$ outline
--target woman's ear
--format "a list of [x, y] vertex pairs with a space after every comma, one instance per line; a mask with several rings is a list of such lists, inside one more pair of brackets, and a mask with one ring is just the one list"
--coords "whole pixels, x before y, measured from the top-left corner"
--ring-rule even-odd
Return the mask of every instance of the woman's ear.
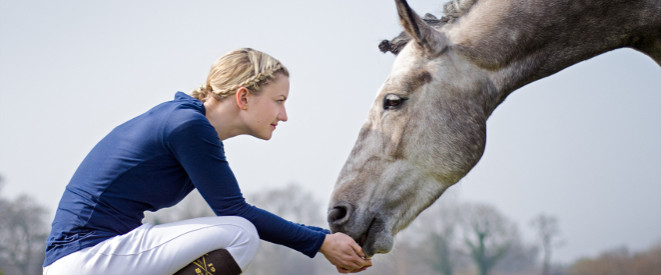
[[235, 97], [236, 103], [239, 109], [247, 109], [248, 98], [249, 92], [247, 88], [245, 87], [241, 87], [239, 88], [238, 88], [235, 94]]

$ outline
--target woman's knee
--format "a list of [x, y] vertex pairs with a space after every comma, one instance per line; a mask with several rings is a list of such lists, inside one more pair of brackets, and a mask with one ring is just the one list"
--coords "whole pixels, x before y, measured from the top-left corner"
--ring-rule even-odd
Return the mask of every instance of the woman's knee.
[[233, 216], [228, 218], [234, 219], [233, 224], [241, 228], [242, 230], [242, 239], [256, 250], [260, 239], [256, 228], [251, 222], [244, 218], [240, 217]]
[[244, 270], [247, 265], [253, 259], [257, 252], [259, 245], [259, 236], [255, 227], [251, 222], [244, 218], [236, 216], [226, 216], [224, 217], [220, 217], [223, 225], [231, 224], [233, 226], [237, 228], [234, 234], [233, 240], [231, 244], [225, 247], [234, 258], [238, 265]]
[[234, 216], [223, 216], [219, 217], [214, 217], [219, 221], [216, 222], [217, 226], [226, 230], [228, 225], [235, 229], [230, 231], [234, 232], [237, 241], [241, 243], [247, 242], [254, 243], [259, 242], [259, 236], [255, 227], [251, 222], [246, 219], [242, 217]]

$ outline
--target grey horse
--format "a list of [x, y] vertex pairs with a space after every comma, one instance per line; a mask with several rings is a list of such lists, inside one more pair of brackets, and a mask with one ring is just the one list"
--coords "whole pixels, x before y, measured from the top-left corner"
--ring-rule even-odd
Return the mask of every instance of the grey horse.
[[440, 19], [418, 16], [404, 0], [396, 0], [396, 7], [405, 33], [390, 41], [384, 41], [380, 46], [382, 50], [397, 54], [392, 70], [376, 97], [354, 147], [339, 176], [329, 204], [328, 221], [333, 232], [344, 232], [358, 241], [368, 255], [390, 252], [394, 236], [474, 167], [484, 152], [486, 136], [486, 121], [493, 111], [513, 91], [527, 84], [555, 73], [569, 66], [614, 49], [629, 47], [649, 56], [661, 66], [661, 0], [455, 0], [444, 5], [446, 16]]

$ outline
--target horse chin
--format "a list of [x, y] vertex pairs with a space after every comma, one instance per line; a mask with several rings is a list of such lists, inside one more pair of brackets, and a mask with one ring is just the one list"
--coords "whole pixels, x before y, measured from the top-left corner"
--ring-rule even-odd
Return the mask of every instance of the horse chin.
[[368, 227], [366, 231], [357, 241], [361, 246], [363, 250], [367, 257], [370, 257], [376, 254], [384, 254], [390, 252], [393, 246], [393, 242], [394, 238], [390, 232], [386, 229], [385, 224], [381, 219], [375, 218]]
[[363, 251], [367, 257], [371, 257], [376, 254], [384, 254], [390, 252], [393, 246], [393, 236], [384, 236], [372, 241], [367, 241], [362, 247]]

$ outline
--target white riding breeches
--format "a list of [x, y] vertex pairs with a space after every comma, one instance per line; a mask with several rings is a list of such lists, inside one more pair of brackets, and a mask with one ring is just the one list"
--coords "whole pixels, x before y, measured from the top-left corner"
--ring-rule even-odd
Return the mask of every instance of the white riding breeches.
[[253, 224], [244, 218], [231, 216], [205, 217], [158, 225], [144, 224], [126, 234], [106, 240], [94, 246], [75, 252], [60, 259], [44, 268], [44, 275], [73, 274], [172, 274], [207, 253], [222, 248], [228, 251], [242, 270], [246, 268], [257, 252], [259, 244], [259, 237]]

